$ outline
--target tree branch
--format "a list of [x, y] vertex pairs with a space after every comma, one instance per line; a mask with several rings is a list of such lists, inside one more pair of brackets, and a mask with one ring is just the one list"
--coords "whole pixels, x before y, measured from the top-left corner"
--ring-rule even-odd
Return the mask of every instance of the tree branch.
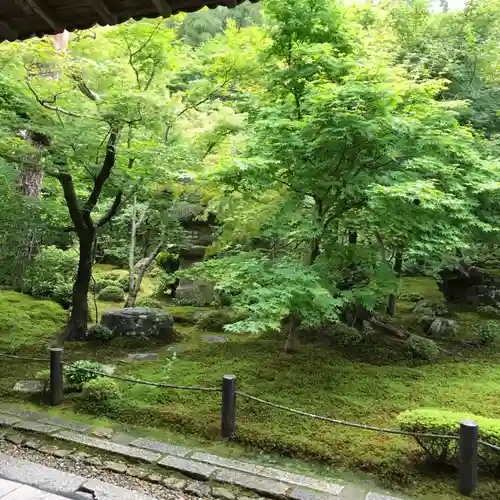
[[102, 218], [97, 221], [96, 226], [97, 228], [101, 228], [111, 220], [116, 214], [121, 204], [123, 195], [123, 191], [121, 189], [117, 194], [113, 203], [106, 213]]
[[81, 210], [80, 209], [80, 204], [76, 193], [71, 175], [66, 173], [62, 173], [47, 173], [50, 175], [58, 179], [61, 185], [70, 216], [76, 232], [79, 234], [85, 229], [85, 225]]

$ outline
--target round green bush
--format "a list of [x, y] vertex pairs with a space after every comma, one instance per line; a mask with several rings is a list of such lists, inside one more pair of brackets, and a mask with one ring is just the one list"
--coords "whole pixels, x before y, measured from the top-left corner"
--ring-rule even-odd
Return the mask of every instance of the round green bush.
[[170, 274], [173, 273], [179, 269], [179, 255], [168, 252], [160, 252], [156, 258], [156, 263], [166, 272]]
[[105, 372], [105, 366], [97, 362], [86, 360], [78, 360], [69, 365], [65, 366], [64, 372], [66, 381], [67, 381], [69, 386], [75, 389], [81, 389], [85, 383], [99, 377], [100, 375], [92, 372]]
[[155, 299], [151, 297], [142, 297], [137, 300], [135, 305], [138, 307], [154, 308], [161, 309], [163, 308], [163, 304], [158, 300]]
[[34, 378], [39, 381], [42, 382], [43, 386], [43, 391], [46, 391], [48, 388], [50, 380], [50, 369], [45, 369], [36, 373]]
[[500, 336], [500, 325], [498, 321], [491, 320], [483, 322], [478, 328], [477, 331], [478, 340], [480, 344], [485, 346], [490, 345], [495, 343], [499, 340]]
[[236, 322], [237, 320], [236, 315], [231, 311], [221, 309], [208, 312], [199, 318], [196, 324], [197, 328], [201, 330], [216, 331], [223, 331], [225, 326]]
[[105, 342], [109, 341], [115, 336], [113, 331], [107, 327], [103, 325], [99, 324], [94, 324], [88, 329], [87, 334], [87, 338], [90, 340], [94, 340], [98, 341]]
[[402, 301], [413, 302], [418, 302], [424, 300], [425, 300], [425, 296], [419, 293], [413, 292], [404, 292], [400, 294], [399, 293], [398, 299]]
[[419, 359], [427, 360], [431, 360], [435, 358], [439, 355], [439, 349], [436, 343], [432, 340], [418, 335], [413, 334], [406, 340], [406, 347], [409, 354], [413, 357]]
[[115, 403], [122, 398], [122, 393], [118, 384], [115, 380], [105, 377], [98, 377], [83, 384], [83, 389], [81, 397], [81, 404], [86, 411], [97, 414], [108, 411], [113, 408]]
[[120, 302], [124, 300], [125, 296], [123, 290], [117, 286], [108, 286], [101, 291], [98, 296], [99, 301], [100, 300], [114, 302]]
[[115, 281], [112, 280], [99, 278], [95, 281], [95, 285], [92, 281], [91, 285], [91, 289], [98, 293], [102, 291], [104, 289], [111, 286], [117, 286]]
[[354, 327], [350, 327], [343, 323], [339, 323], [334, 325], [333, 329], [336, 342], [341, 345], [344, 346], [352, 344], [356, 344], [362, 341], [363, 337], [362, 333]]
[[129, 289], [129, 275], [123, 275], [115, 281], [115, 285], [119, 287], [126, 293], [128, 293]]

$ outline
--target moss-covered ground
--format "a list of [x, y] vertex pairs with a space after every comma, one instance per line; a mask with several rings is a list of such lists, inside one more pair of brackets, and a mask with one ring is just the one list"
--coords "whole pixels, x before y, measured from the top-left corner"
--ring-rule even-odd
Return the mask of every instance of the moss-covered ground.
[[[222, 344], [203, 341], [201, 337], [210, 333], [200, 331], [189, 322], [195, 309], [187, 307], [168, 308], [178, 317], [183, 316], [189, 321], [175, 326], [185, 337], [178, 343], [184, 347], [168, 372], [166, 359], [172, 355], [167, 346], [149, 343], [139, 344], [117, 340], [105, 345], [78, 343], [64, 346], [66, 359], [93, 359], [117, 366], [117, 373], [142, 379], [184, 385], [219, 386], [222, 375], [229, 373], [237, 374], [239, 390], [283, 405], [352, 422], [391, 427], [397, 414], [407, 409], [429, 407], [467, 411], [494, 418], [500, 410], [500, 348], [472, 348], [459, 341], [475, 339], [475, 329], [482, 319], [474, 313], [454, 313], [461, 327], [459, 340], [452, 348], [445, 344], [441, 358], [431, 363], [408, 360], [403, 350], [381, 340], [352, 349], [328, 347], [325, 338], [311, 336], [303, 341], [297, 354], [283, 354], [284, 337], [274, 334], [259, 336], [227, 334], [228, 342]], [[236, 440], [240, 445], [283, 456], [300, 457], [329, 470], [360, 470], [374, 474], [388, 486], [422, 498], [450, 500], [457, 498], [455, 471], [428, 469], [421, 465], [418, 447], [406, 438], [346, 428], [290, 414], [240, 397], [238, 401], [238, 430]], [[176, 433], [219, 447], [226, 446], [217, 442], [220, 413], [220, 394], [167, 390], [125, 383], [121, 386], [124, 396], [106, 416], [127, 425], [147, 427], [173, 441]], [[42, 354], [64, 324], [65, 313], [56, 305], [9, 292], [0, 292], [0, 348], [4, 353], [8, 349], [24, 354]], [[1, 361], [0, 366], [0, 388], [5, 397], [13, 397], [9, 392], [15, 381], [32, 376], [41, 365]], [[433, 298], [441, 298], [434, 281], [426, 278], [410, 278], [403, 281], [404, 289]], [[500, 485], [488, 476], [482, 476], [473, 498], [484, 499], [500, 498]], [[127, 352], [158, 351], [159, 361], [128, 362]], [[412, 303], [401, 302], [394, 323], [410, 325]], [[67, 395], [61, 412], [78, 409], [78, 395]], [[118, 306], [108, 303], [99, 303], [100, 311]], [[145, 294], [151, 290], [153, 284], [145, 282]], [[238, 453], [234, 444], [227, 453]]]

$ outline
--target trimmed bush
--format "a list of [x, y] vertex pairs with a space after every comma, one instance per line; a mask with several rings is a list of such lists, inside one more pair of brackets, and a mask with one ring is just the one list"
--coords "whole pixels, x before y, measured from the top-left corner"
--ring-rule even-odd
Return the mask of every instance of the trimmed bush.
[[107, 327], [103, 325], [98, 324], [94, 324], [88, 329], [87, 334], [87, 338], [90, 340], [94, 340], [102, 342], [107, 342], [111, 340], [115, 336], [113, 331]]
[[427, 360], [431, 360], [435, 358], [439, 355], [439, 349], [436, 343], [432, 340], [418, 335], [413, 334], [406, 340], [406, 347], [409, 354], [413, 357], [419, 359]]
[[101, 372], [105, 372], [105, 366], [97, 362], [86, 360], [78, 360], [65, 367], [64, 376], [70, 387], [75, 389], [80, 390], [86, 382], [98, 378], [100, 375], [86, 371], [89, 370]]
[[448, 314], [448, 310], [446, 306], [443, 302], [438, 301], [426, 300], [422, 300], [417, 303], [413, 309], [414, 313], [419, 315], [434, 316], [443, 316]]
[[398, 299], [402, 301], [413, 302], [419, 302], [423, 300], [425, 300], [425, 296], [419, 293], [411, 292], [404, 292], [400, 294], [399, 293]]
[[48, 390], [50, 379], [50, 369], [45, 369], [40, 371], [35, 374], [35, 379], [40, 381], [43, 385], [43, 390], [44, 392]]
[[100, 292], [104, 289], [111, 286], [117, 286], [115, 281], [114, 281], [107, 279], [97, 279], [95, 283], [91, 282], [91, 288], [95, 290], [96, 294]]
[[116, 402], [122, 398], [122, 393], [117, 382], [115, 380], [104, 377], [98, 377], [83, 384], [83, 389], [80, 402], [81, 402], [82, 409], [91, 413], [98, 414], [105, 412], [108, 412], [114, 408]]
[[498, 321], [491, 320], [483, 322], [477, 329], [478, 340], [480, 344], [485, 346], [493, 344], [497, 342], [500, 338], [500, 325]]
[[151, 297], [140, 297], [136, 302], [136, 307], [156, 308], [161, 309], [163, 308], [163, 304], [158, 300], [155, 299]]
[[99, 293], [98, 298], [100, 300], [114, 302], [122, 302], [125, 298], [124, 291], [117, 286], [109, 286], [105, 288]]
[[334, 333], [334, 337], [337, 343], [343, 346], [346, 346], [352, 344], [356, 344], [362, 341], [363, 337], [362, 333], [354, 327], [350, 327], [343, 323], [339, 323], [334, 325], [333, 329]]
[[489, 318], [496, 319], [500, 319], [500, 309], [496, 308], [492, 306], [487, 305], [485, 306], [481, 306], [477, 308], [477, 312], [482, 316]]
[[216, 331], [223, 331], [225, 326], [237, 322], [237, 317], [233, 312], [228, 310], [221, 309], [208, 312], [199, 318], [195, 325], [201, 330]]
[[175, 254], [168, 252], [160, 252], [156, 258], [156, 262], [166, 273], [171, 274], [179, 269], [179, 256]]
[[[403, 431], [450, 435], [458, 435], [461, 420], [475, 420], [479, 426], [479, 439], [496, 446], [500, 446], [500, 419], [488, 418], [467, 413], [462, 413], [445, 410], [421, 408], [423, 409], [408, 410], [397, 416], [397, 424]], [[458, 441], [435, 438], [423, 438], [419, 437], [416, 441], [424, 451], [427, 459], [434, 462], [456, 465], [458, 461]], [[492, 467], [496, 472], [500, 472], [500, 454], [484, 446], [480, 446], [479, 454], [488, 467]]]

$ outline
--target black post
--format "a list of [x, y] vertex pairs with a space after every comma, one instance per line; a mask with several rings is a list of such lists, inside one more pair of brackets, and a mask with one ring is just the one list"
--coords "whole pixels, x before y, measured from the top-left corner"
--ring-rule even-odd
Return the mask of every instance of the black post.
[[224, 375], [222, 381], [222, 400], [221, 423], [221, 435], [223, 438], [230, 439], [233, 435], [236, 424], [236, 376], [232, 375]]
[[460, 422], [460, 440], [459, 444], [460, 448], [459, 479], [459, 491], [462, 495], [469, 496], [475, 490], [477, 483], [478, 455], [478, 433], [479, 429], [478, 425], [475, 421], [465, 420]]
[[50, 391], [49, 400], [51, 405], [55, 406], [61, 404], [63, 397], [63, 373], [62, 360], [63, 348], [50, 348]]

